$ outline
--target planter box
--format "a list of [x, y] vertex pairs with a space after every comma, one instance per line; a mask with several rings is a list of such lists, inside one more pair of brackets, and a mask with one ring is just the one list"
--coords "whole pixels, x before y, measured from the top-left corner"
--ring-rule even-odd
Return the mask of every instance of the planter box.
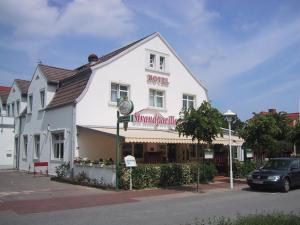
[[80, 174], [80, 173], [85, 172], [87, 176], [91, 179], [95, 179], [100, 183], [104, 185], [109, 185], [113, 187], [115, 187], [116, 177], [116, 173], [115, 166], [113, 165], [108, 166], [100, 167], [100, 165], [95, 165], [89, 166], [91, 165], [86, 165], [74, 164], [74, 170], [73, 168], [74, 176], [76, 176]]

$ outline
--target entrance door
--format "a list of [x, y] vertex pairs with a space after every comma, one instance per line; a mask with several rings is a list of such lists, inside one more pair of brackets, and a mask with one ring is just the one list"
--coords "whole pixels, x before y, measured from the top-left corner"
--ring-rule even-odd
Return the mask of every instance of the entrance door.
[[176, 144], [168, 144], [167, 146], [168, 158], [168, 162], [176, 162]]

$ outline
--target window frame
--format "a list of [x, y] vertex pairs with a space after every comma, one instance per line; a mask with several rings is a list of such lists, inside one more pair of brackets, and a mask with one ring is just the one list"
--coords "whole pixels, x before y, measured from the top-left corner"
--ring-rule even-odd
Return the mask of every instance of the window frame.
[[23, 156], [23, 159], [27, 159], [28, 153], [28, 135], [23, 135], [23, 151], [24, 149], [23, 154], [24, 152]]
[[[46, 93], [45, 89], [41, 89], [39, 93], [40, 93], [40, 103], [41, 109], [44, 109], [46, 105]], [[42, 97], [42, 92], [43, 94], [43, 100]]]
[[[196, 95], [189, 94], [183, 93], [182, 96], [182, 109], [187, 109], [191, 107], [190, 103], [191, 105], [191, 102], [193, 102], [193, 106], [192, 107], [195, 108], [196, 106]], [[184, 101], [186, 101], [186, 108], [184, 105]], [[193, 99], [194, 100], [190, 100], [189, 97], [192, 97]], [[184, 96], [188, 97], [185, 99]]]
[[16, 104], [17, 116], [21, 115], [20, 114], [20, 100], [18, 100], [20, 99], [16, 100]]
[[[113, 82], [110, 82], [110, 93], [109, 100], [110, 104], [112, 104], [116, 105], [117, 104], [117, 100], [118, 98], [121, 99], [121, 92], [123, 93], [127, 93], [127, 98], [130, 99], [130, 85], [128, 84], [116, 82], [111, 81]], [[117, 97], [116, 101], [113, 101], [112, 95], [112, 91], [116, 91]], [[121, 90], [121, 87], [126, 87], [127, 89], [127, 91], [123, 90]], [[112, 87], [113, 85], [117, 85], [117, 89], [113, 89]]]
[[13, 101], [11, 105], [12, 107], [12, 111], [11, 109], [12, 113], [12, 117], [16, 116], [15, 115], [15, 103]]
[[[146, 70], [154, 71], [160, 73], [167, 75], [169, 75], [168, 67], [169, 61], [169, 55], [164, 53], [148, 49], [146, 49], [146, 60], [145, 64]], [[163, 65], [161, 68], [161, 58], [163, 58]], [[152, 57], [151, 59], [152, 54], [154, 57], [154, 62], [151, 61]]]
[[33, 105], [33, 94], [29, 94], [28, 97], [28, 106], [30, 106], [26, 109], [28, 110], [29, 107], [29, 112], [27, 113], [32, 113]]
[[[148, 94], [149, 100], [148, 99], [149, 103], [149, 107], [159, 109], [165, 109], [166, 103], [166, 94], [165, 90], [156, 89], [150, 88], [149, 91], [149, 96]], [[158, 104], [157, 105], [158, 100], [157, 102], [157, 97], [161, 97], [156, 94], [159, 92], [160, 92], [164, 95], [162, 95], [162, 106], [157, 106]], [[151, 94], [152, 90], [154, 92], [153, 97], [153, 105], [151, 105]]]
[[[33, 139], [34, 137], [34, 158], [35, 160], [40, 159], [41, 147], [41, 135], [39, 134], [34, 134]], [[37, 142], [37, 137], [39, 137], [39, 141]], [[37, 144], [38, 142], [38, 153], [37, 150]]]
[[[62, 161], [64, 160], [65, 152], [65, 131], [61, 130], [59, 131], [55, 131], [51, 132], [52, 148], [52, 159], [56, 160], [60, 160]], [[59, 138], [57, 139], [55, 139], [55, 135], [59, 135]], [[58, 149], [57, 154], [55, 154], [57, 149], [56, 150], [56, 146], [58, 146]], [[60, 139], [60, 135], [62, 134], [62, 139]], [[55, 156], [57, 155], [58, 157]]]

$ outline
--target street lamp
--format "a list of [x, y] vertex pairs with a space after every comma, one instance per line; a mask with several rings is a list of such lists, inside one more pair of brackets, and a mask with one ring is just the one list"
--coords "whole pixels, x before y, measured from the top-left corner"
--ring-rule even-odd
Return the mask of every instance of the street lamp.
[[229, 156], [230, 160], [230, 188], [233, 189], [233, 179], [232, 162], [232, 154], [231, 137], [231, 123], [233, 120], [233, 119], [236, 115], [235, 113], [230, 110], [228, 110], [224, 113], [224, 117], [225, 115], [227, 122], [228, 120], [229, 130], [229, 150], [230, 158]]

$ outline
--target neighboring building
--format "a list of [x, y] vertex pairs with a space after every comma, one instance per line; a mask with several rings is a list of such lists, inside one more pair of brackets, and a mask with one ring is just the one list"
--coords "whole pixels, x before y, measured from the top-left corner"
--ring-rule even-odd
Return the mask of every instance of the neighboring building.
[[7, 113], [7, 99], [11, 88], [10, 87], [0, 86], [0, 168], [11, 168], [13, 167], [13, 163], [14, 135], [14, 119], [8, 116]]
[[[121, 123], [121, 157], [131, 154], [135, 156], [138, 162], [154, 163], [159, 162], [187, 162], [195, 160], [199, 157], [199, 146], [191, 138], [181, 137], [175, 131], [176, 120], [182, 108], [191, 106], [198, 107], [204, 101], [208, 101], [207, 90], [183, 63], [177, 55], [160, 34], [155, 33], [98, 58], [96, 55], [90, 55], [88, 59], [89, 63], [74, 70], [68, 70], [39, 64], [33, 75], [27, 94], [27, 109], [21, 115], [20, 151], [19, 169], [32, 171], [33, 161], [44, 161], [49, 162], [49, 173], [54, 175], [55, 167], [64, 162], [71, 162], [72, 167], [75, 158], [87, 158], [91, 160], [109, 159], [115, 160], [116, 153], [115, 149], [117, 110], [117, 99], [126, 97], [134, 103], [134, 121], [129, 123], [128, 131], [124, 131]], [[233, 136], [233, 144], [237, 149], [237, 157], [241, 160], [243, 155], [241, 147], [243, 140]], [[219, 146], [228, 145], [228, 134], [220, 137], [213, 143]]]
[[20, 116], [25, 109], [26, 109], [27, 101], [27, 93], [30, 82], [30, 81], [18, 79], [15, 79], [10, 90], [7, 100], [7, 113], [8, 117], [13, 118], [14, 118], [14, 155], [14, 164], [13, 162], [14, 168], [19, 168], [19, 155], [20, 142], [19, 144], [20, 130], [21, 125], [20, 122]]

